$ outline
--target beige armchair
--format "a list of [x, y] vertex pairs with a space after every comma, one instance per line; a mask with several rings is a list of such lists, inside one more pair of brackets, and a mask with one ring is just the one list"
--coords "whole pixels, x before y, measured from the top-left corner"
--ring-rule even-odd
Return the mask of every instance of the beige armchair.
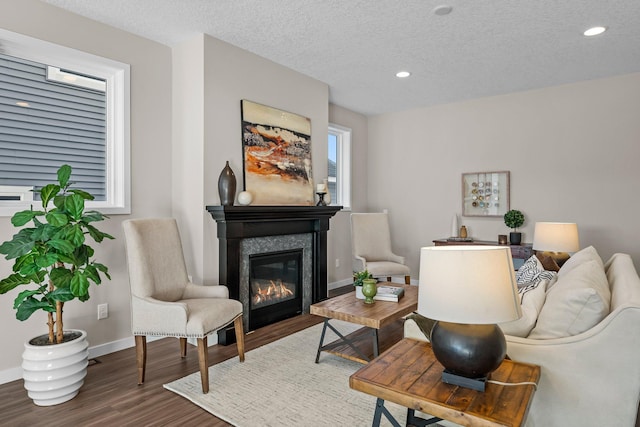
[[131, 294], [132, 331], [135, 339], [138, 375], [138, 384], [142, 384], [145, 378], [146, 358], [146, 336], [180, 337], [181, 357], [186, 357], [187, 345], [187, 338], [197, 338], [199, 363], [203, 393], [209, 392], [207, 335], [212, 333], [234, 322], [238, 353], [241, 362], [244, 361], [244, 338], [242, 314], [243, 308], [239, 301], [229, 299], [227, 287], [218, 285], [214, 286], [199, 286], [189, 282], [176, 220], [169, 218], [161, 219], [137, 219], [124, 221], [123, 226], [126, 244]]
[[406, 284], [410, 284], [410, 269], [405, 263], [405, 258], [392, 252], [388, 215], [384, 213], [352, 213], [351, 218], [351, 234], [353, 258], [353, 271], [367, 270], [375, 277], [386, 277], [389, 282], [392, 276], [404, 276]]

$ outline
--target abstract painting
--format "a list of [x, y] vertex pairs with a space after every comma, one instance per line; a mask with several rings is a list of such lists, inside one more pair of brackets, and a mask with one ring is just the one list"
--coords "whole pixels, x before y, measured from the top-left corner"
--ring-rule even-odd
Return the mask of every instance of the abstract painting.
[[245, 100], [241, 100], [242, 116], [242, 136], [244, 169], [243, 170], [245, 190], [253, 195], [253, 205], [314, 205], [314, 197], [311, 162], [311, 123], [309, 118]]

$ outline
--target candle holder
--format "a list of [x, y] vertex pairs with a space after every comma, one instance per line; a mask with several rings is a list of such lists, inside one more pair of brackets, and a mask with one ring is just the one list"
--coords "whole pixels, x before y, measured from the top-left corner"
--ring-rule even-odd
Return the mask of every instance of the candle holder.
[[324, 195], [325, 197], [326, 192], [317, 192], [316, 194], [318, 195], [319, 199], [316, 205], [317, 206], [327, 206], [327, 204], [324, 200]]

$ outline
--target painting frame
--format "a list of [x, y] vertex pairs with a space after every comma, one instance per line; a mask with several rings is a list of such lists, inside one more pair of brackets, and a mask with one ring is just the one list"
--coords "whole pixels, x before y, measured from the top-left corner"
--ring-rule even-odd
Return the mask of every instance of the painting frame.
[[502, 217], [510, 208], [510, 171], [492, 171], [490, 172], [474, 172], [462, 174], [462, 216], [471, 217]]
[[254, 205], [315, 205], [312, 171], [311, 119], [303, 116], [244, 99], [241, 102], [241, 116], [244, 190], [251, 193]]

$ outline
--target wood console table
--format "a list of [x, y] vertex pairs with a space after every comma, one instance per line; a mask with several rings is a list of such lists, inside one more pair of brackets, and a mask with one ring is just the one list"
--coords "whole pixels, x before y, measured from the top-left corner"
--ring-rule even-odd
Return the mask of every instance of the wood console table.
[[511, 250], [513, 261], [514, 259], [514, 268], [518, 268], [528, 259], [534, 254], [533, 248], [531, 243], [524, 243], [520, 245], [501, 245], [496, 241], [477, 240], [469, 241], [451, 241], [445, 238], [441, 239], [432, 240], [435, 246], [460, 245], [505, 246], [509, 246]]

